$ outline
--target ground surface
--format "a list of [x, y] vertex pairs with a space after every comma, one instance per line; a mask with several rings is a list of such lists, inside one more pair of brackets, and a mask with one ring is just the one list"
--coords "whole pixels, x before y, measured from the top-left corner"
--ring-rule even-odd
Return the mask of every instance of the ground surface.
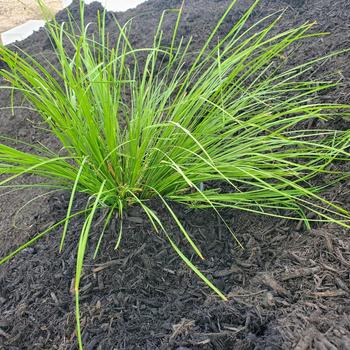
[[[16, 26], [24, 23], [29, 20], [42, 19], [41, 11], [40, 10], [36, 3], [36, 0], [0, 0], [0, 34]], [[45, 2], [50, 9], [55, 13], [62, 8], [62, 0], [46, 0]]]
[[[121, 249], [116, 253], [113, 249], [115, 234], [113, 227], [104, 242], [103, 253], [96, 261], [87, 260], [82, 285], [82, 318], [83, 336], [86, 349], [175, 349], [179, 350], [234, 349], [312, 349], [323, 350], [350, 349], [350, 237], [345, 230], [331, 225], [316, 227], [306, 232], [300, 224], [254, 216], [239, 212], [229, 211], [222, 213], [245, 246], [244, 250], [239, 249], [211, 211], [202, 212], [177, 208], [178, 214], [204, 250], [207, 260], [198, 266], [230, 297], [228, 302], [219, 301], [179, 260], [163, 239], [155, 234], [139, 212], [133, 210], [129, 214]], [[73, 280], [77, 237], [81, 223], [80, 219], [72, 221], [68, 239], [63, 254], [58, 253], [59, 231], [53, 233], [0, 268], [0, 349], [76, 349], [74, 330], [74, 307], [71, 286]], [[316, 40], [306, 41], [290, 61], [298, 62], [330, 51], [350, 46], [350, 12], [348, 0], [288, 0], [262, 0], [260, 7], [254, 12], [253, 21], [279, 9], [287, 7], [285, 19], [281, 23], [281, 29], [309, 20], [317, 19], [319, 30], [332, 32], [331, 36]], [[59, 192], [41, 198], [27, 206], [16, 215], [16, 211], [41, 192], [30, 190], [23, 192], [2, 193], [0, 199], [0, 257], [64, 216], [68, 195]], [[193, 35], [195, 45], [200, 46], [230, 1], [218, 0], [187, 1], [181, 32], [184, 36]], [[152, 32], [162, 9], [179, 6], [180, 0], [152, 0], [117, 17], [122, 21], [135, 16], [133, 42], [142, 47], [151, 40]], [[20, 138], [27, 141], [40, 141], [55, 147], [56, 141], [32, 126], [37, 120], [34, 112], [18, 109], [13, 117], [8, 109], [0, 109], [0, 133]], [[312, 74], [317, 77], [337, 76], [341, 81], [340, 89], [322, 97], [349, 103], [350, 66], [348, 56], [342, 55], [321, 65]], [[42, 31], [20, 43], [20, 47], [33, 53], [41, 52], [47, 57], [52, 57], [48, 40]], [[349, 208], [350, 200], [349, 185], [345, 183], [332, 190], [328, 196]], [[221, 33], [226, 32], [251, 1], [239, 0], [236, 9], [224, 24]], [[2, 91], [0, 95], [0, 107], [9, 106], [10, 93]], [[87, 12], [89, 19], [94, 21], [97, 5], [90, 5]], [[348, 127], [345, 122], [335, 121], [340, 128]], [[163, 213], [159, 203], [154, 203], [156, 211]], [[21, 103], [21, 97], [16, 95], [16, 105]], [[170, 26], [174, 19], [168, 19], [165, 26]], [[99, 231], [95, 228], [92, 233], [95, 238]], [[112, 21], [108, 30], [114, 31]], [[22, 181], [36, 181], [28, 177]]]

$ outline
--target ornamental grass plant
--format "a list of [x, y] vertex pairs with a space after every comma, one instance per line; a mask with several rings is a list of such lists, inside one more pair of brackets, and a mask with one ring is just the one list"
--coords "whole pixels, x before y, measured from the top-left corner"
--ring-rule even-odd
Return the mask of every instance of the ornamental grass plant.
[[[59, 153], [39, 143], [31, 145], [33, 152], [24, 152], [12, 144], [20, 142], [3, 137], [0, 146], [0, 174], [4, 176], [0, 185], [7, 188], [18, 186], [14, 181], [23, 174], [32, 174], [42, 179], [41, 185], [47, 189], [63, 189], [71, 192], [66, 217], [39, 234], [0, 261], [4, 263], [29, 245], [58, 227], [62, 226], [61, 251], [69, 230], [69, 220], [78, 214], [85, 217], [78, 244], [75, 282], [78, 347], [83, 348], [79, 318], [79, 287], [90, 229], [97, 211], [102, 208], [107, 209], [99, 238], [94, 244], [95, 255], [104, 253], [98, 249], [112, 219], [117, 216], [119, 225], [113, 244], [118, 248], [123, 240], [123, 214], [130, 206], [140, 206], [156, 231], [163, 235], [184, 262], [215, 292], [224, 300], [226, 296], [206, 278], [176, 244], [172, 232], [167, 232], [161, 217], [149, 205], [150, 200], [158, 199], [178, 227], [188, 244], [199, 257], [203, 258], [200, 248], [190, 236], [173, 210], [173, 202], [196, 208], [211, 208], [224, 223], [230, 236], [240, 245], [235, 229], [219, 214], [223, 207], [294, 220], [303, 220], [308, 227], [312, 221], [332, 222], [347, 228], [350, 224], [350, 212], [321, 195], [325, 189], [346, 178], [349, 174], [334, 170], [333, 162], [349, 161], [350, 131], [304, 128], [308, 121], [321, 119], [326, 121], [336, 117], [349, 115], [349, 105], [318, 102], [317, 95], [337, 86], [334, 82], [309, 80], [304, 78], [319, 62], [342, 52], [331, 53], [293, 68], [284, 68], [285, 55], [290, 46], [305, 39], [313, 38], [324, 34], [310, 31], [315, 23], [307, 23], [276, 34], [276, 29], [283, 17], [283, 12], [270, 15], [250, 26], [246, 23], [259, 1], [255, 1], [223, 38], [218, 36], [218, 30], [234, 6], [233, 1], [199, 52], [192, 52], [190, 43], [177, 35], [183, 7], [172, 11], [177, 13], [171, 40], [165, 43], [162, 26], [166, 12], [161, 16], [151, 47], [134, 48], [128, 38], [131, 22], [122, 25], [115, 21], [117, 40], [112, 44], [106, 31], [106, 12], [98, 14], [97, 35], [88, 35], [90, 24], [84, 22], [84, 3], [80, 2], [80, 24], [71, 17], [67, 23], [48, 22], [47, 29], [60, 65], [46, 68], [33, 56], [0, 46], [0, 59], [7, 65], [0, 72], [8, 84], [4, 87], [21, 93], [42, 119], [43, 124], [62, 145]], [[72, 210], [77, 191], [88, 195], [86, 206], [79, 211]], [[313, 180], [327, 173], [332, 179], [326, 185]]]

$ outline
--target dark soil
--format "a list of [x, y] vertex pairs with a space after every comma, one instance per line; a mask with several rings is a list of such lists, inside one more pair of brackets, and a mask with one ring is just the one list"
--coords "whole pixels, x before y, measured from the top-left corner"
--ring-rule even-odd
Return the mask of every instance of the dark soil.
[[[128, 212], [121, 249], [114, 252], [115, 224], [103, 240], [102, 252], [95, 262], [87, 257], [81, 288], [81, 308], [83, 337], [86, 349], [175, 349], [179, 350], [200, 349], [314, 349], [323, 350], [350, 349], [350, 237], [344, 229], [330, 225], [317, 226], [306, 232], [301, 224], [226, 210], [223, 215], [232, 226], [245, 249], [238, 248], [212, 211], [191, 210], [178, 207], [178, 214], [203, 250], [207, 259], [203, 262], [192, 259], [229, 297], [229, 302], [220, 301], [179, 259], [162, 237], [155, 233], [142, 215], [135, 209]], [[77, 241], [83, 218], [72, 220], [64, 252], [58, 253], [60, 230], [52, 233], [1, 267], [0, 272], [0, 349], [76, 349], [74, 303], [71, 285], [74, 278]], [[252, 18], [252, 22], [275, 11], [287, 7], [281, 30], [308, 20], [318, 19], [317, 30], [332, 32], [330, 36], [306, 41], [290, 55], [287, 65], [350, 46], [350, 0], [262, 0]], [[17, 213], [23, 205], [43, 192], [31, 190], [0, 194], [0, 256], [4, 255], [64, 216], [69, 194], [57, 192], [37, 199]], [[183, 36], [193, 35], [194, 48], [201, 45], [231, 1], [223, 0], [187, 0], [180, 31]], [[149, 43], [161, 12], [165, 9], [179, 6], [180, 0], [151, 0], [132, 10], [116, 14], [121, 23], [134, 16], [132, 40], [138, 47]], [[18, 109], [12, 117], [9, 109], [0, 109], [0, 133], [33, 142], [39, 141], [57, 148], [55, 139], [32, 126], [39, 120], [33, 111]], [[350, 74], [349, 55], [341, 55], [318, 66], [312, 74], [314, 78], [335, 77], [341, 81], [340, 88], [320, 98], [350, 103]], [[50, 43], [44, 31], [39, 31], [17, 45], [22, 49], [54, 61]], [[345, 183], [332, 190], [328, 196], [349, 208], [350, 186]], [[239, 0], [233, 12], [224, 23], [220, 35], [226, 32], [252, 1]], [[10, 106], [10, 93], [1, 89], [0, 107]], [[92, 4], [86, 10], [88, 19], [95, 22], [98, 5]], [[154, 203], [155, 210], [166, 220], [167, 215], [159, 203]], [[99, 234], [98, 217], [91, 235], [93, 243]], [[170, 28], [175, 19], [170, 15], [165, 22], [164, 31]], [[108, 27], [112, 37], [116, 30], [110, 17]], [[335, 124], [342, 128], [348, 127], [344, 120], [336, 120]], [[177, 231], [170, 220], [167, 225], [176, 237]], [[36, 179], [28, 177], [21, 180], [34, 184]], [[77, 16], [77, 4], [71, 6], [72, 12]], [[62, 20], [67, 17], [63, 11], [57, 17]], [[21, 105], [21, 96], [16, 95], [16, 104]], [[77, 209], [82, 199], [75, 204]], [[179, 237], [177, 242], [184, 247]]]

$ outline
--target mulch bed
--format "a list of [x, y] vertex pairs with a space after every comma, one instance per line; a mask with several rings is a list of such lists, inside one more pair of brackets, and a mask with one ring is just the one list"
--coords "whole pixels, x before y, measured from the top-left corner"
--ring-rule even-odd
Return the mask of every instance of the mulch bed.
[[[101, 253], [95, 261], [87, 257], [81, 286], [81, 315], [84, 344], [87, 350], [134, 349], [171, 349], [182, 350], [233, 349], [270, 349], [325, 350], [350, 349], [350, 239], [347, 230], [330, 224], [314, 226], [311, 231], [306, 231], [301, 223], [258, 216], [226, 209], [222, 214], [245, 247], [240, 249], [212, 211], [192, 210], [179, 206], [175, 209], [188, 230], [203, 250], [206, 260], [202, 262], [192, 259], [208, 277], [230, 297], [228, 302], [221, 301], [184, 265], [162, 236], [156, 234], [141, 212], [134, 208], [128, 211], [121, 248], [114, 251], [117, 222], [113, 223], [103, 242]], [[54, 232], [0, 267], [0, 349], [76, 349], [73, 283], [77, 242], [83, 218], [72, 219], [63, 254], [59, 254], [60, 230]], [[348, 0], [266, 0], [262, 0], [250, 21], [254, 21], [277, 10], [288, 7], [279, 29], [284, 29], [308, 20], [318, 19], [317, 30], [332, 32], [330, 36], [306, 41], [291, 53], [289, 65], [350, 46], [350, 10]], [[17, 212], [27, 201], [43, 193], [35, 189], [18, 192], [0, 193], [0, 256], [4, 255], [64, 216], [70, 194], [57, 192], [41, 198]], [[188, 0], [179, 32], [186, 37], [193, 36], [194, 49], [205, 40], [230, 1], [224, 0]], [[136, 8], [115, 16], [122, 22], [135, 16], [131, 40], [138, 47], [146, 46], [150, 41], [161, 12], [166, 8], [179, 7], [181, 0], [151, 0]], [[39, 121], [33, 111], [18, 109], [13, 117], [8, 109], [0, 109], [0, 133], [33, 142], [39, 141], [56, 148], [58, 141], [32, 125]], [[311, 73], [315, 78], [338, 77], [341, 87], [320, 98], [350, 103], [350, 74], [349, 55], [345, 54], [325, 61]], [[25, 50], [54, 61], [51, 46], [43, 30], [16, 45]], [[327, 195], [346, 207], [350, 208], [350, 185], [342, 182]], [[224, 34], [250, 4], [250, 0], [239, 0], [232, 14], [225, 21], [219, 34]], [[180, 246], [186, 251], [180, 235], [160, 203], [154, 202], [153, 207], [164, 220]], [[91, 235], [88, 256], [92, 254], [100, 226], [97, 216]], [[98, 4], [88, 5], [86, 12], [87, 20], [95, 21]], [[8, 107], [10, 102], [9, 92], [0, 90], [0, 107]], [[164, 23], [164, 33], [174, 24], [175, 16], [169, 16]], [[109, 15], [108, 28], [112, 37], [115, 32], [113, 18]], [[340, 128], [348, 128], [349, 124], [341, 119], [333, 122]], [[78, 7], [75, 2], [70, 9], [77, 16]], [[59, 21], [66, 18], [65, 11], [57, 15]], [[79, 198], [75, 205], [77, 210], [85, 198]], [[21, 95], [15, 95], [17, 105], [21, 103]], [[34, 178], [28, 177], [20, 181], [35, 182]]]

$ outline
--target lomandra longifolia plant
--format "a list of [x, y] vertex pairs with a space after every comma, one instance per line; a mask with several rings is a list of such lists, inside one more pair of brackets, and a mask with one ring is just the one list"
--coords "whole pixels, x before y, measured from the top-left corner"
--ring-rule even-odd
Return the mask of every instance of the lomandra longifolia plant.
[[[80, 4], [80, 25], [71, 16], [67, 23], [48, 22], [47, 29], [60, 65], [47, 68], [32, 56], [0, 46], [0, 59], [7, 65], [0, 73], [7, 83], [5, 87], [20, 92], [41, 117], [46, 128], [60, 141], [62, 148], [59, 153], [39, 143], [34, 145], [30, 153], [11, 146], [6, 138], [0, 146], [0, 173], [7, 176], [0, 184], [7, 187], [18, 186], [12, 182], [26, 173], [41, 177], [43, 187], [65, 189], [71, 192], [67, 216], [1, 260], [5, 262], [23, 249], [56, 228], [62, 226], [61, 250], [69, 230], [69, 220], [78, 214], [86, 217], [78, 243], [75, 285], [77, 322], [77, 335], [82, 349], [79, 315], [79, 288], [86, 246], [94, 216], [100, 208], [108, 208], [109, 212], [102, 225], [100, 238], [94, 243], [98, 254], [101, 240], [113, 217], [117, 215], [119, 224], [114, 245], [118, 248], [123, 238], [123, 213], [129, 206], [140, 206], [157, 232], [163, 234], [184, 262], [221, 297], [226, 298], [193, 264], [176, 244], [172, 232], [167, 231], [160, 216], [149, 206], [149, 199], [159, 199], [195, 253], [202, 258], [201, 250], [191, 238], [172, 208], [174, 202], [197, 208], [212, 208], [239, 244], [235, 229], [220, 216], [220, 208], [240, 209], [254, 213], [306, 221], [332, 222], [349, 228], [349, 212], [321, 196], [325, 185], [313, 185], [313, 178], [322, 174], [330, 174], [335, 183], [348, 175], [330, 169], [333, 162], [348, 161], [349, 132], [329, 129], [304, 129], [309, 120], [325, 120], [350, 114], [348, 105], [317, 102], [318, 93], [337, 86], [333, 82], [305, 80], [305, 75], [314, 65], [336, 53], [304, 63], [294, 68], [284, 68], [283, 61], [290, 45], [320, 35], [310, 31], [314, 23], [306, 23], [279, 33], [277, 29], [283, 14], [275, 13], [248, 26], [247, 21], [259, 1], [254, 2], [224, 36], [218, 35], [221, 25], [234, 6], [233, 1], [198, 53], [191, 52], [191, 43], [177, 36], [183, 5], [179, 9], [171, 38], [167, 43], [161, 30], [165, 12], [161, 17], [151, 48], [134, 48], [128, 38], [130, 22], [122, 26], [115, 20], [118, 37], [113, 45], [109, 42], [106, 30], [106, 13], [97, 13], [97, 35], [87, 35], [90, 23], [84, 23], [84, 4]], [[72, 210], [76, 192], [89, 194], [87, 206], [77, 212]], [[314, 219], [307, 219], [312, 212]]]

